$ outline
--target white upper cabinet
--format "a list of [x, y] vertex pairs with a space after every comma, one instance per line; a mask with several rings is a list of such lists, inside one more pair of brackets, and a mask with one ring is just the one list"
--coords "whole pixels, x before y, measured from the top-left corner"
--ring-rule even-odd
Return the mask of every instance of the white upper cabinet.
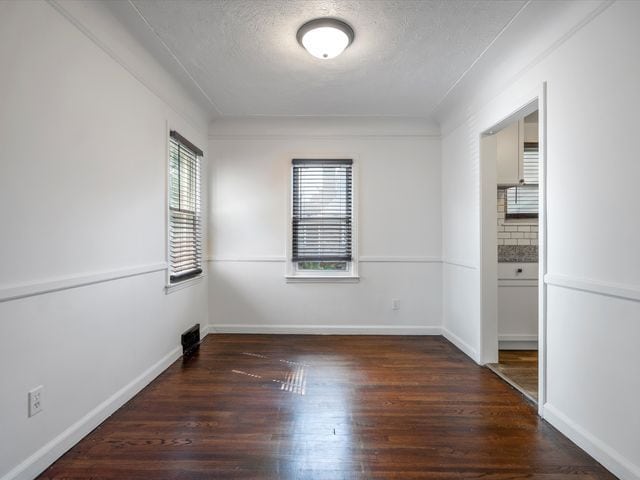
[[499, 131], [496, 135], [497, 151], [496, 149], [497, 181], [498, 185], [516, 185], [526, 183], [538, 183], [537, 178], [531, 178], [530, 168], [525, 168], [525, 143], [538, 143], [538, 122], [528, 122], [524, 119], [513, 123]]
[[524, 143], [538, 143], [539, 139], [538, 138], [538, 123], [528, 123], [525, 119], [524, 126]]
[[497, 183], [500, 185], [515, 185], [519, 183], [521, 178], [520, 173], [520, 129], [519, 122], [515, 122], [496, 133], [497, 153], [496, 157], [497, 167]]

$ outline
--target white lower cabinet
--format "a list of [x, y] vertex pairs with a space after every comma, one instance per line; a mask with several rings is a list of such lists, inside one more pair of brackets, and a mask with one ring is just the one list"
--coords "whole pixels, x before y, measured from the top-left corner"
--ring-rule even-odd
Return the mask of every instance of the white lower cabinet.
[[498, 333], [500, 349], [537, 349], [538, 327], [538, 263], [500, 263], [498, 269]]

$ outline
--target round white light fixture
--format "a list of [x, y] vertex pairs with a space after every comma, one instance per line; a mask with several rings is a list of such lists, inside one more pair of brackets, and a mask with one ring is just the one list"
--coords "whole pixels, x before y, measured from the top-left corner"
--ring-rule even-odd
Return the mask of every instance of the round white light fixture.
[[335, 57], [342, 53], [354, 40], [354, 30], [347, 24], [339, 20], [331, 18], [319, 18], [310, 21], [301, 26], [297, 33], [297, 41], [312, 55], [320, 59], [330, 59]]

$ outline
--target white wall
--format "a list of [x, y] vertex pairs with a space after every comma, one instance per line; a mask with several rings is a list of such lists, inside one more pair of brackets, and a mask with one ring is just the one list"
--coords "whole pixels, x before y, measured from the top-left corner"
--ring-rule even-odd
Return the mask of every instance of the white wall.
[[[434, 126], [414, 121], [362, 119], [265, 119], [250, 121], [231, 120], [213, 123], [210, 139], [211, 164], [210, 249], [213, 255], [210, 267], [210, 319], [216, 330], [233, 331], [404, 333], [438, 333], [441, 322], [441, 294], [440, 139]], [[291, 158], [305, 156], [340, 155], [354, 158], [357, 165], [358, 234], [361, 282], [348, 284], [289, 284], [285, 283], [289, 185]], [[391, 298], [400, 299], [400, 311], [391, 310]]]
[[[506, 85], [494, 78], [476, 84], [476, 94], [468, 96], [464, 107], [453, 106], [443, 116], [443, 231], [445, 258], [459, 258], [470, 264], [475, 270], [445, 264], [444, 302], [444, 326], [466, 344], [476, 360], [481, 341], [479, 315], [480, 287], [478, 247], [480, 243], [479, 208], [480, 171], [478, 145], [480, 132], [503, 120], [537, 95], [543, 81], [547, 81], [548, 159], [548, 319], [547, 342], [548, 380], [544, 416], [622, 479], [640, 478], [640, 416], [636, 400], [640, 395], [640, 258], [635, 240], [640, 237], [636, 194], [640, 168], [637, 158], [635, 118], [640, 110], [640, 59], [636, 51], [640, 41], [640, 3], [621, 1], [604, 8], [588, 2], [570, 4], [572, 9], [585, 9], [584, 19], [554, 42], [538, 56], [525, 57], [533, 61]], [[470, 299], [464, 307], [457, 303], [461, 295]], [[533, 3], [530, 8], [548, 8]], [[521, 51], [520, 58], [533, 50]]]
[[[207, 323], [206, 282], [165, 295], [166, 122], [205, 148], [207, 119], [168, 76], [160, 68], [123, 34], [120, 26], [95, 2], [0, 2], [0, 141], [1, 149], [0, 201], [3, 206], [0, 258], [0, 478], [32, 478], [179, 356], [179, 334], [194, 322]], [[27, 419], [27, 391], [43, 384], [43, 412]]]

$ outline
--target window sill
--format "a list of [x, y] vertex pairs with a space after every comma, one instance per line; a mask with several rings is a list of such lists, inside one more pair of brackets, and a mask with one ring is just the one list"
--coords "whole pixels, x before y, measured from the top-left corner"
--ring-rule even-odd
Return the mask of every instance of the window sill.
[[287, 283], [357, 283], [361, 280], [359, 276], [346, 275], [342, 276], [332, 275], [318, 275], [314, 276], [304, 275], [287, 275], [285, 278]]
[[203, 273], [197, 276], [177, 283], [169, 284], [165, 286], [165, 294], [169, 294], [192, 286], [201, 283], [202, 280], [206, 275]]
[[505, 218], [504, 223], [505, 225], [509, 224], [510, 225], [537, 226], [539, 223], [537, 218], [533, 219], [532, 218], [512, 219], [514, 218], [509, 219]]

